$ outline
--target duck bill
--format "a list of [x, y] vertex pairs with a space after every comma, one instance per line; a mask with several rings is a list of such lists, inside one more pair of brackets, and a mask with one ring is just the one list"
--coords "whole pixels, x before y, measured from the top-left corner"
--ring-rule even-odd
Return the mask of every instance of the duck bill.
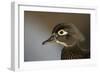
[[51, 36], [49, 36], [51, 37], [46, 40], [42, 42], [42, 45], [44, 45], [49, 42], [53, 41], [55, 37], [54, 35]]

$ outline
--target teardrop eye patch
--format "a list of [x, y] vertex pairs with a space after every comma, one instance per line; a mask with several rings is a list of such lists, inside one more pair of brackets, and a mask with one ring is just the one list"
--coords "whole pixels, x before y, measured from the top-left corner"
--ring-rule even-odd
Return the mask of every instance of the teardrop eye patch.
[[68, 33], [68, 32], [62, 29], [58, 31], [58, 35], [63, 36], [63, 35], [67, 35]]

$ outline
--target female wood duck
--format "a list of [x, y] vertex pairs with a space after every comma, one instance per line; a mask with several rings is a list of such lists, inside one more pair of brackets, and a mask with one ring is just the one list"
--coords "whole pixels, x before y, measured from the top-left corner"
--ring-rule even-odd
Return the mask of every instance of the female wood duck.
[[74, 24], [69, 24], [62, 23], [58, 24], [53, 28], [52, 33], [49, 39], [45, 41], [42, 43], [43, 45], [48, 42], [54, 41], [59, 44], [64, 46], [64, 47], [61, 52], [61, 58], [62, 60], [67, 59], [83, 59], [90, 58], [90, 51], [86, 49], [84, 49], [81, 45], [81, 43], [85, 41], [85, 39], [81, 32], [80, 32]]

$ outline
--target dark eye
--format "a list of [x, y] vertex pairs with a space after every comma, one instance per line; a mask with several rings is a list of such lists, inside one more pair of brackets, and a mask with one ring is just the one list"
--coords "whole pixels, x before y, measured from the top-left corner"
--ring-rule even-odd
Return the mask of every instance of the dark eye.
[[64, 35], [67, 35], [69, 33], [62, 29], [58, 31], [58, 35], [62, 35], [60, 36]]
[[65, 32], [61, 31], [60, 30], [60, 34], [63, 34]]

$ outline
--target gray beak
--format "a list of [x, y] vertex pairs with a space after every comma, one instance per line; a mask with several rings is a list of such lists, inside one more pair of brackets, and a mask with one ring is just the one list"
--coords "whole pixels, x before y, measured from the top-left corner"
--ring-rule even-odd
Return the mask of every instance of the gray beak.
[[49, 36], [51, 37], [46, 40], [42, 42], [42, 45], [44, 45], [48, 42], [50, 42], [54, 40], [55, 36], [53, 35], [51, 36]]

